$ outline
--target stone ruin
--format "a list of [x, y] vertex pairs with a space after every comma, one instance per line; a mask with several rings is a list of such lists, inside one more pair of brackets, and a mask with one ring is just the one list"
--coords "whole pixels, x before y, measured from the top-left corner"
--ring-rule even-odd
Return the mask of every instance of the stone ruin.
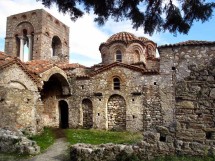
[[[78, 128], [113, 130], [142, 131], [145, 137], [138, 149], [142, 148], [144, 156], [151, 149], [160, 150], [162, 154], [190, 154], [194, 155], [213, 154], [215, 142], [215, 53], [215, 42], [207, 41], [196, 41], [192, 40], [173, 44], [159, 46], [149, 38], [139, 37], [127, 32], [116, 33], [99, 46], [102, 62], [91, 67], [86, 67], [82, 65], [69, 63], [69, 27], [42, 9], [38, 9], [10, 16], [7, 19], [7, 26], [5, 42], [5, 52], [0, 52], [0, 128], [7, 128], [14, 130], [28, 131], [33, 134], [41, 132], [43, 127]], [[116, 145], [107, 146], [122, 149]], [[136, 147], [132, 147], [135, 154]], [[94, 150], [90, 150], [92, 157]], [[155, 57], [157, 52], [160, 57]]]

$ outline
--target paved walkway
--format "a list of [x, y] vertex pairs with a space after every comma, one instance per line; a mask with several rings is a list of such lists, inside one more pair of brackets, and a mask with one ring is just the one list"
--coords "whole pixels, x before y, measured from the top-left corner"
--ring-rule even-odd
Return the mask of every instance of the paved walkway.
[[57, 139], [53, 145], [48, 148], [45, 152], [34, 157], [30, 159], [26, 160], [27, 161], [68, 161], [69, 159], [68, 142], [65, 141], [65, 138], [61, 138]]
[[69, 161], [69, 151], [68, 146], [69, 148], [69, 143], [67, 142], [65, 138], [66, 138], [65, 134], [63, 129], [53, 129], [53, 131], [57, 139], [56, 139], [54, 144], [49, 147], [46, 151], [40, 154], [35, 156], [32, 158], [24, 159], [20, 159], [13, 156], [8, 155], [0, 154], [0, 161]]

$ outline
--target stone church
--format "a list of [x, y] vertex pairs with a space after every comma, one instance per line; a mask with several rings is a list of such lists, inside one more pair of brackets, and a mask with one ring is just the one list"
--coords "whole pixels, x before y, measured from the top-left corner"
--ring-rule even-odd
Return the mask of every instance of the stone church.
[[[29, 131], [33, 133], [39, 132], [43, 127], [47, 127], [101, 129], [121, 131], [123, 130], [132, 131], [145, 131], [154, 129], [158, 126], [162, 126], [178, 130], [177, 135], [179, 139], [193, 139], [206, 141], [215, 139], [215, 47], [215, 42], [203, 41], [188, 41], [175, 44], [165, 45], [158, 47], [156, 43], [144, 37], [138, 37], [131, 33], [125, 32], [117, 33], [113, 35], [105, 42], [101, 43], [99, 50], [101, 54], [102, 62], [91, 67], [86, 67], [81, 64], [69, 64], [69, 27], [42, 9], [30, 11], [14, 15], [7, 18], [7, 26], [5, 42], [5, 52], [0, 52], [0, 128], [6, 127]], [[156, 58], [156, 50], [160, 54]], [[25, 62], [25, 54], [29, 55]]]

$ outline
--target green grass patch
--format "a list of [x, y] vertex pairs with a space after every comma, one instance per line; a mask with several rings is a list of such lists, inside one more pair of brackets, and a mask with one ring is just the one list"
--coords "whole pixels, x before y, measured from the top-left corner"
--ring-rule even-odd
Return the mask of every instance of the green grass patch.
[[158, 157], [152, 160], [153, 161], [215, 161], [215, 156], [166, 156], [162, 157]]
[[33, 136], [29, 139], [36, 141], [37, 143], [37, 145], [39, 145], [41, 149], [41, 153], [42, 152], [48, 148], [49, 146], [53, 144], [55, 140], [55, 136], [52, 130], [53, 129], [48, 128], [44, 128], [44, 130], [42, 134]]
[[99, 130], [95, 130], [75, 129], [68, 129], [65, 131], [69, 143], [71, 144], [82, 143], [98, 145], [96, 144], [114, 143], [118, 144], [125, 143], [132, 144], [137, 142], [141, 140], [142, 138], [142, 134], [140, 133], [122, 132], [103, 131]]

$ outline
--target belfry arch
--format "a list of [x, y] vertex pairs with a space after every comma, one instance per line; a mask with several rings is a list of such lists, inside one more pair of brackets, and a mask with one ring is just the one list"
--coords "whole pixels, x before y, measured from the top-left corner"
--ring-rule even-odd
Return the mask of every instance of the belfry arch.
[[16, 26], [15, 33], [16, 49], [16, 56], [20, 58], [21, 61], [29, 61], [33, 59], [33, 46], [34, 40], [33, 42], [34, 36], [34, 30], [33, 25], [29, 22], [25, 21], [27, 22], [22, 22]]

